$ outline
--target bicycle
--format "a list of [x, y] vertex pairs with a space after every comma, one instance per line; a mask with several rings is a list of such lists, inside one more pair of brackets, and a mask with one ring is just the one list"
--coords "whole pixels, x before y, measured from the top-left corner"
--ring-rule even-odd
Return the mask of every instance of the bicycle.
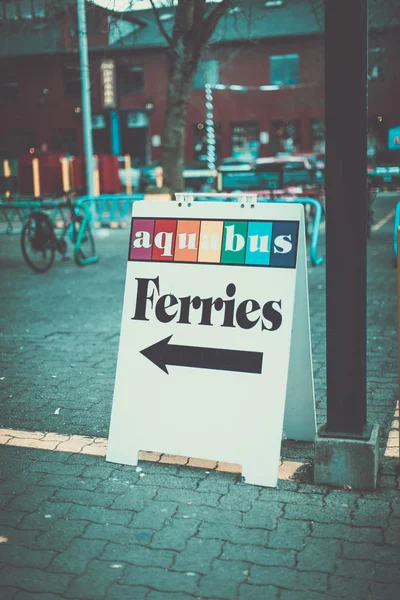
[[[37, 273], [45, 273], [50, 269], [54, 261], [56, 251], [66, 260], [67, 244], [67, 236], [74, 245], [74, 259], [78, 267], [97, 260], [95, 253], [95, 244], [90, 227], [88, 210], [86, 206], [74, 204], [71, 197], [75, 193], [71, 191], [64, 193], [63, 202], [58, 203], [42, 201], [39, 208], [35, 207], [31, 211], [21, 233], [21, 248], [24, 259], [28, 266]], [[65, 221], [60, 235], [56, 236], [56, 228], [44, 210], [64, 207], [69, 208], [69, 214]]]

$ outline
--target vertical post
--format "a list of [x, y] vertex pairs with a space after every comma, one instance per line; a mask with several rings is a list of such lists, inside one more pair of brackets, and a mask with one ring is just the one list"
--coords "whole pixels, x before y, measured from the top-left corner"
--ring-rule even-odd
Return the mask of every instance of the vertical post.
[[85, 0], [77, 0], [78, 31], [79, 41], [80, 67], [82, 102], [83, 134], [86, 172], [87, 192], [90, 197], [93, 196], [94, 191], [93, 178], [93, 151], [92, 128], [92, 121], [90, 89], [90, 79], [87, 34], [86, 19]]
[[70, 181], [70, 168], [69, 159], [66, 157], [62, 157], [60, 160], [61, 164], [62, 174], [62, 180], [63, 190], [64, 192], [68, 192], [71, 188]]
[[111, 150], [112, 154], [119, 156], [121, 153], [120, 125], [119, 118], [119, 112], [113, 109], [110, 113], [110, 123], [111, 145]]
[[132, 182], [131, 161], [131, 156], [129, 155], [125, 155], [125, 161], [124, 159], [125, 164], [126, 182], [126, 193], [128, 194], [132, 194]]
[[35, 198], [37, 198], [41, 196], [40, 182], [39, 159], [37, 158], [33, 158], [32, 163], [33, 188], [33, 193]]
[[366, 159], [367, 149], [367, 0], [325, 0], [325, 7], [326, 149], [326, 222], [327, 366], [327, 434], [345, 434], [349, 437], [361, 436], [365, 433], [366, 419], [366, 255], [367, 233], [367, 187], [366, 183], [367, 165]]

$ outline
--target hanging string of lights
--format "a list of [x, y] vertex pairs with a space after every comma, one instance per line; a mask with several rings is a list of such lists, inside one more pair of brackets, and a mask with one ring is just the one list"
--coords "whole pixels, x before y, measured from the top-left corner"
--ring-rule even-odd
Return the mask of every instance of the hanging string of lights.
[[206, 131], [207, 153], [207, 165], [210, 170], [215, 170], [216, 166], [216, 140], [215, 131], [214, 110], [213, 91], [225, 90], [242, 92], [244, 93], [248, 91], [259, 91], [264, 92], [281, 90], [286, 89], [295, 89], [312, 87], [318, 85], [318, 83], [311, 83], [287, 85], [272, 85], [250, 86], [234, 85], [212, 84], [206, 83], [205, 86], [206, 110]]

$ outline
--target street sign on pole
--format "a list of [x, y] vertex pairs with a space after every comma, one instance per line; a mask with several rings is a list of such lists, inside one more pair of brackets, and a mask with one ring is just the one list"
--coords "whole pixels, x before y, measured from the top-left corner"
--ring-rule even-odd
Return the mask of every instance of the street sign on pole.
[[136, 202], [133, 211], [120, 342], [107, 460], [136, 466], [139, 452], [144, 450], [241, 464], [247, 483], [276, 487], [283, 425], [289, 438], [314, 441], [316, 429], [310, 338], [303, 206], [299, 205], [241, 203], [159, 202]]
[[106, 108], [112, 109], [116, 107], [117, 103], [116, 80], [115, 65], [114, 61], [110, 59], [107, 59], [102, 61], [100, 69], [101, 73], [101, 81], [102, 103], [103, 107]]

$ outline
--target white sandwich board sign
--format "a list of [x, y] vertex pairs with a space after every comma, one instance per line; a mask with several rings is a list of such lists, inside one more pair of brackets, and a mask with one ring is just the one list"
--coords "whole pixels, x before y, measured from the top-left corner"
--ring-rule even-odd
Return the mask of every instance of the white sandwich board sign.
[[314, 441], [316, 427], [310, 337], [303, 206], [295, 204], [148, 202], [134, 202], [117, 369], [107, 456], [108, 461], [136, 465], [139, 451], [152, 451], [241, 464], [246, 483], [276, 487], [283, 425], [290, 439]]

